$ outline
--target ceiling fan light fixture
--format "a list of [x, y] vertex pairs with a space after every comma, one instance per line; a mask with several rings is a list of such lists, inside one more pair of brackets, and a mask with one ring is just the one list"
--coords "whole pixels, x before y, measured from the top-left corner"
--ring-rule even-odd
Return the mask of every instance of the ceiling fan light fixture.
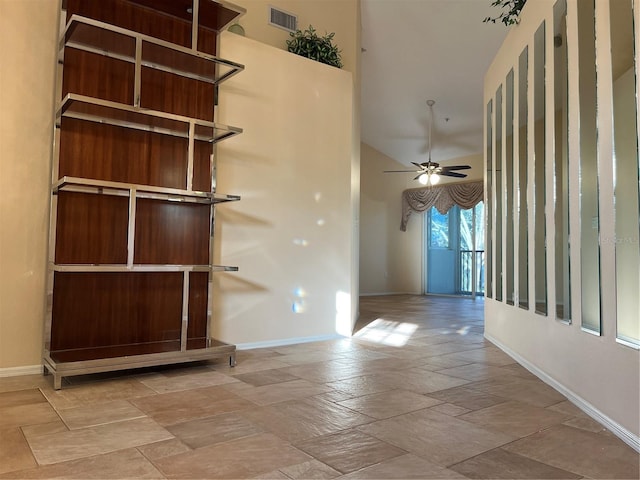
[[428, 172], [422, 174], [418, 177], [418, 181], [423, 185], [435, 185], [439, 183], [440, 179], [440, 175], [434, 172]]
[[432, 149], [432, 134], [434, 119], [433, 105], [435, 104], [435, 100], [427, 100], [427, 105], [429, 108], [430, 117], [428, 135], [428, 158], [426, 162], [418, 163], [413, 161], [409, 162], [418, 169], [416, 170], [385, 170], [384, 173], [400, 173], [405, 172], [418, 173], [412, 180], [418, 180], [421, 185], [435, 185], [439, 183], [442, 176], [446, 176], [458, 178], [464, 178], [468, 175], [454, 171], [471, 169], [470, 165], [442, 166], [438, 163], [431, 160]]

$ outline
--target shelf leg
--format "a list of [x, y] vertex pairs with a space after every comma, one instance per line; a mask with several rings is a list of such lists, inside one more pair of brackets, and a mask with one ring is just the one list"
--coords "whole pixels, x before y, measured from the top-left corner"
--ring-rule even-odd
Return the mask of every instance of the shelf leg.
[[230, 363], [230, 367], [235, 367], [236, 365], [236, 356], [235, 351], [234, 353], [230, 355], [229, 361]]
[[60, 390], [61, 388], [62, 377], [59, 375], [54, 373], [53, 375], [54, 381], [54, 390]]
[[46, 365], [43, 365], [43, 376], [47, 376], [50, 375], [51, 372], [49, 370]]

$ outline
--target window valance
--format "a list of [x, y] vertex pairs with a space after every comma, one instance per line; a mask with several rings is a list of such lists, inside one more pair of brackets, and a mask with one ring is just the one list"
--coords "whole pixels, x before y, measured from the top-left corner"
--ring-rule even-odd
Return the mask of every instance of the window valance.
[[471, 182], [438, 186], [430, 186], [404, 190], [402, 194], [402, 213], [401, 230], [406, 231], [407, 222], [412, 212], [423, 212], [434, 206], [440, 213], [445, 214], [452, 206], [457, 205], [464, 209], [469, 209], [473, 207], [483, 200], [484, 195], [483, 188], [483, 181]]

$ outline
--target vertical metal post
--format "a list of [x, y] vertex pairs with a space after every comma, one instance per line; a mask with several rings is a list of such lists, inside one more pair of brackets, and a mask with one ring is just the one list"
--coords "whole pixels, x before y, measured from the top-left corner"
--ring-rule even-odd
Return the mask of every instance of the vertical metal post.
[[135, 56], [134, 79], [134, 95], [133, 99], [135, 107], [140, 107], [141, 99], [140, 100], [141, 92], [141, 81], [142, 43], [142, 39], [138, 36], [136, 39]]
[[199, 0], [193, 0], [192, 9], [192, 42], [191, 49], [197, 52], [198, 48], [198, 37], [199, 15]]
[[189, 323], [188, 313], [189, 299], [189, 271], [183, 271], [183, 281], [182, 316], [181, 328], [180, 345], [180, 350], [183, 352], [187, 350], [188, 322]]
[[127, 258], [127, 268], [132, 269], [134, 261], [134, 250], [135, 246], [134, 243], [135, 233], [136, 211], [137, 196], [136, 198], [137, 189], [133, 187], [129, 189], [129, 214], [128, 225], [127, 248], [128, 253]]
[[187, 162], [186, 184], [186, 188], [189, 192], [193, 190], [193, 177], [194, 167], [195, 145], [195, 123], [192, 119], [189, 123], [188, 141]]

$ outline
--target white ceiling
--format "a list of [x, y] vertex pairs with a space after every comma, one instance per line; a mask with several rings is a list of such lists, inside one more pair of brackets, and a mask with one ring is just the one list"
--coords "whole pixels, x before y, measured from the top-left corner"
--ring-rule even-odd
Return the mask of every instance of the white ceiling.
[[362, 14], [362, 104], [362, 141], [401, 163], [427, 161], [429, 115], [426, 100], [435, 99], [434, 112], [435, 118], [432, 141], [432, 160], [446, 164], [448, 160], [483, 152], [483, 81], [485, 72], [509, 29], [502, 24], [483, 23], [484, 17], [497, 15], [500, 11], [491, 6], [491, 0], [361, 0]]

